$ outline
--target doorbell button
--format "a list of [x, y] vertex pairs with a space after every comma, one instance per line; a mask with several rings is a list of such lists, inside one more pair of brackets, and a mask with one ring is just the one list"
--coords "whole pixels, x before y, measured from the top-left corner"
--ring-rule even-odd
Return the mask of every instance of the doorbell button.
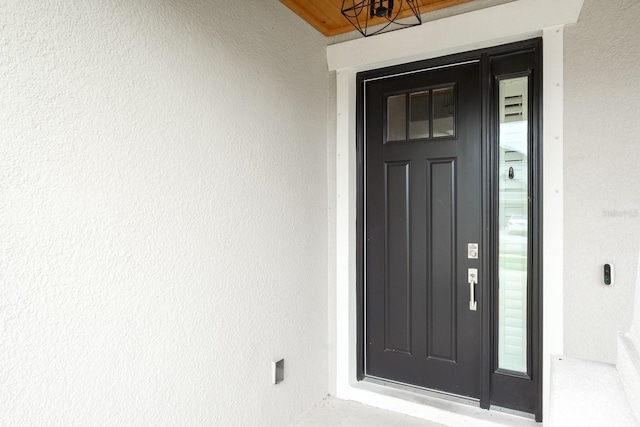
[[614, 269], [612, 264], [604, 264], [603, 278], [604, 284], [608, 286], [614, 284]]

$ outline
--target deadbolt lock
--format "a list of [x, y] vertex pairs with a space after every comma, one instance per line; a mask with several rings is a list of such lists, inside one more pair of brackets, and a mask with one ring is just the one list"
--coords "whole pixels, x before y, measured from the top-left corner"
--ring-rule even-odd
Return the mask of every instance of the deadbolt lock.
[[479, 244], [477, 243], [468, 243], [468, 259], [478, 259], [479, 253]]

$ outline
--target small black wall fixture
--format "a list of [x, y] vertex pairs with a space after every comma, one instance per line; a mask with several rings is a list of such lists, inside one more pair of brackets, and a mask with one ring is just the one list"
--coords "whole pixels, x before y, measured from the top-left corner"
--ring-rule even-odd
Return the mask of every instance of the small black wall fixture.
[[420, 25], [422, 22], [419, 9], [419, 0], [343, 0], [342, 5], [341, 12], [358, 31], [365, 37], [404, 28]]

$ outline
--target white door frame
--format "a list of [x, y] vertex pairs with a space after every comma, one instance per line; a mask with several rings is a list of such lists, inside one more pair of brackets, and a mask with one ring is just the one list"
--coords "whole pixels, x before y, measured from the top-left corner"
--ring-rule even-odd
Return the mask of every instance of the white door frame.
[[382, 387], [359, 383], [356, 376], [356, 164], [356, 74], [361, 71], [432, 58], [539, 37], [543, 38], [543, 332], [543, 419], [548, 420], [550, 372], [550, 355], [563, 354], [563, 82], [563, 26], [577, 21], [584, 0], [518, 0], [501, 5], [426, 23], [420, 26], [367, 38], [361, 38], [327, 47], [327, 58], [330, 71], [336, 71], [336, 154], [335, 305], [335, 344], [335, 389], [330, 392], [337, 397], [440, 422], [455, 424], [461, 422], [463, 415], [439, 407], [409, 401], [392, 392], [388, 393]]

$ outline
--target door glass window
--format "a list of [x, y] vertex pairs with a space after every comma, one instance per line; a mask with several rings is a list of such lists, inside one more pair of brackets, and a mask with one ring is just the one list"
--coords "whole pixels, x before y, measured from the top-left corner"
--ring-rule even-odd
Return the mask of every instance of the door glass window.
[[528, 198], [529, 191], [528, 178], [528, 76], [499, 80], [499, 211], [498, 263], [499, 271], [499, 303], [498, 368], [519, 373], [527, 373], [527, 336], [528, 255], [529, 241]]
[[441, 137], [454, 136], [454, 118], [455, 108], [453, 87], [447, 87], [449, 88], [438, 89], [433, 91], [433, 137]]
[[387, 98], [387, 141], [398, 141], [406, 139], [406, 94], [396, 95]]
[[[407, 94], [391, 95], [386, 98], [386, 142], [398, 142], [410, 140], [425, 139], [455, 136], [455, 96], [454, 85], [442, 88], [434, 89], [425, 89]], [[407, 95], [409, 102], [407, 106]]]
[[410, 97], [410, 109], [411, 113], [410, 124], [410, 139], [416, 139], [429, 138], [430, 134], [430, 91], [422, 91], [418, 92], [412, 93]]

